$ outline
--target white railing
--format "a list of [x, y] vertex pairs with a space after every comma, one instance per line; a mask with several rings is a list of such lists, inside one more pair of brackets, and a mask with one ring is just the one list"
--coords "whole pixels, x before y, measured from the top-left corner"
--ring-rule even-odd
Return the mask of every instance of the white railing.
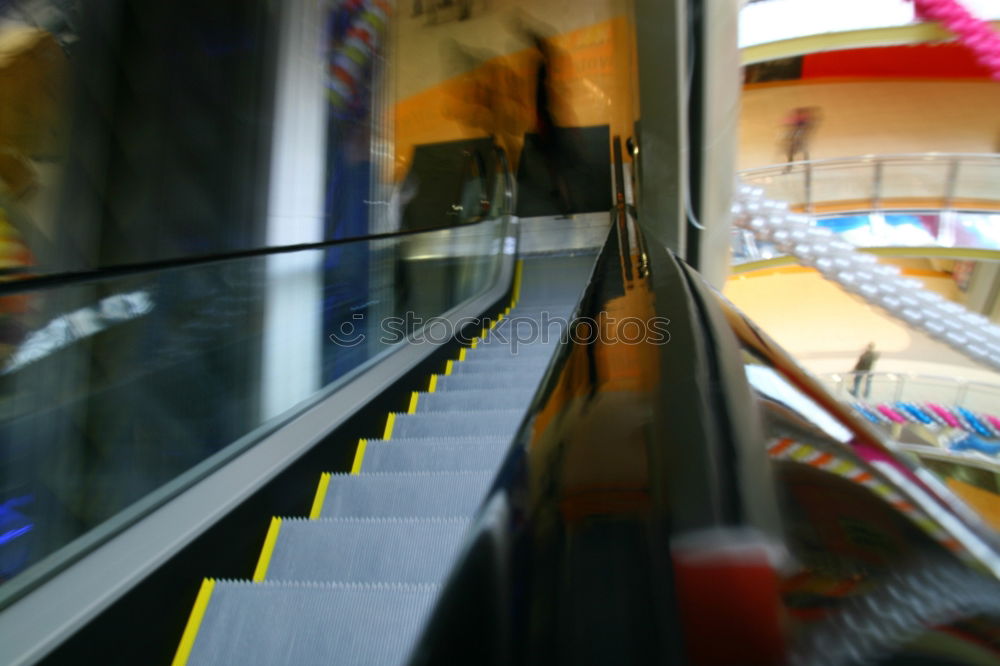
[[867, 155], [793, 162], [745, 170], [738, 174], [743, 182], [762, 188], [768, 198], [787, 202], [790, 206], [811, 212], [821, 205], [835, 205], [839, 211], [864, 211], [881, 210], [897, 202], [928, 205], [909, 207], [948, 210], [997, 210], [1000, 206], [1000, 154], [982, 153], [920, 153], [902, 154]]
[[986, 382], [971, 381], [953, 377], [890, 372], [880, 372], [864, 373], [846, 372], [821, 375], [821, 380], [834, 395], [844, 400], [861, 400], [868, 403], [889, 403], [902, 402], [925, 403], [930, 402], [948, 406], [964, 407], [974, 412], [1000, 414], [1000, 385]]

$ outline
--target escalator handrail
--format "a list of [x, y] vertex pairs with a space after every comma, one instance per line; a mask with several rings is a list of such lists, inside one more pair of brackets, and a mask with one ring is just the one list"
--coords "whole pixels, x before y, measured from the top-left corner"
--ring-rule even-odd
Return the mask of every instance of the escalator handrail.
[[503, 205], [501, 209], [501, 214], [511, 215], [515, 214], [516, 208], [516, 182], [505, 150], [499, 146], [494, 146], [494, 150], [497, 157], [497, 166], [501, 173], [501, 176], [504, 187], [503, 194]]

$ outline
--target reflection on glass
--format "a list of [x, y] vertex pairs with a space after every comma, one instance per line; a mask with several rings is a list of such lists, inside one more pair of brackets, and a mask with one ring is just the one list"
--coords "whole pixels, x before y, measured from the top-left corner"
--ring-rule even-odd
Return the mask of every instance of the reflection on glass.
[[[7, 0], [0, 3], [0, 261], [0, 273], [50, 273], [256, 249], [262, 246], [347, 238], [399, 229], [390, 206], [392, 155], [385, 49], [390, 11], [382, 0], [267, 2], [263, 0], [180, 1], [165, 3], [124, 0], [107, 5], [68, 0]], [[307, 239], [288, 231], [298, 227], [316, 228]], [[292, 144], [296, 153], [288, 160], [280, 147]], [[299, 114], [285, 114], [287, 97]], [[316, 196], [304, 191], [315, 182]], [[457, 183], [458, 172], [443, 177]]]
[[495, 279], [503, 222], [491, 222], [387, 240], [348, 243], [329, 248], [166, 270], [32, 292], [40, 314], [2, 364], [0, 380], [0, 579], [5, 581], [99, 525], [104, 523], [143, 497], [238, 441], [251, 442], [302, 402], [313, 400], [367, 363], [393, 350], [405, 334], [479, 293]]

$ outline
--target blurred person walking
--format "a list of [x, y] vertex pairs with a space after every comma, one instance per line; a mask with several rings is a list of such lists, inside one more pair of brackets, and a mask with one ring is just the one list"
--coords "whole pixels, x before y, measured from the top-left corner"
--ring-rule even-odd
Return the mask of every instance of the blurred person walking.
[[801, 154], [803, 160], [809, 160], [809, 149], [811, 138], [819, 121], [819, 115], [817, 107], [796, 107], [789, 115], [785, 122], [785, 133], [784, 142], [787, 156], [785, 172], [791, 171], [791, 163], [795, 161], [795, 157]]
[[875, 363], [878, 359], [879, 355], [875, 350], [875, 346], [874, 342], [870, 342], [866, 347], [864, 351], [858, 359], [853, 370], [853, 388], [851, 392], [854, 397], [860, 397], [859, 392], [863, 380], [864, 384], [864, 399], [870, 397], [872, 377], [871, 371]]
[[566, 173], [575, 167], [577, 161], [574, 157], [576, 152], [568, 139], [567, 130], [557, 125], [555, 107], [559, 101], [552, 82], [552, 71], [555, 64], [560, 58], [560, 54], [550, 41], [521, 22], [517, 22], [517, 27], [534, 47], [538, 56], [534, 80], [535, 116], [535, 128], [538, 138], [537, 145], [545, 163], [553, 189], [552, 194], [558, 201], [560, 210], [564, 216], [570, 216], [574, 210], [574, 206]]

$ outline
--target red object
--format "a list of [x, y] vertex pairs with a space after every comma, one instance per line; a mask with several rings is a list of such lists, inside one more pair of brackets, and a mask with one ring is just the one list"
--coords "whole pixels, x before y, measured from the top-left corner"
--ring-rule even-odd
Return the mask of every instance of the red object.
[[946, 43], [852, 49], [806, 55], [803, 59], [802, 79], [811, 79], [835, 77], [854, 78], [930, 78], [989, 79], [991, 75], [990, 69], [978, 61], [974, 53], [960, 43]]
[[736, 554], [706, 550], [674, 555], [677, 599], [684, 630], [684, 642], [689, 664], [696, 666], [776, 666], [784, 663], [785, 648], [779, 580], [765, 553], [751, 550]]
[[913, 0], [917, 15], [926, 20], [934, 20], [958, 37], [961, 43], [973, 53], [978, 61], [990, 70], [992, 78], [1000, 81], [1000, 36], [994, 31], [989, 23], [971, 14], [963, 4], [957, 0]]

